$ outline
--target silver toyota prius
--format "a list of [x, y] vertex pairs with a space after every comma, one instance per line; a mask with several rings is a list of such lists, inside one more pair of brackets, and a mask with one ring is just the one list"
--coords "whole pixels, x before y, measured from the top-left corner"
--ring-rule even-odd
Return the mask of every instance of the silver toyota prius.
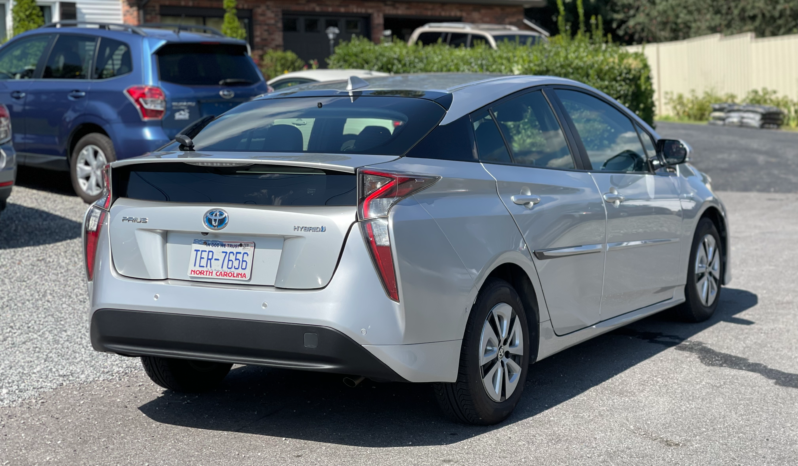
[[84, 223], [85, 261], [90, 298], [90, 336], [95, 350], [140, 358], [149, 377], [160, 386], [177, 391], [205, 391], [219, 384], [235, 363], [346, 374], [352, 384], [364, 379], [432, 384], [444, 413], [457, 421], [489, 425], [507, 419], [521, 397], [530, 365], [569, 347], [668, 308], [690, 323], [710, 318], [718, 305], [721, 286], [730, 282], [729, 231], [725, 207], [712, 192], [708, 177], [688, 164], [692, 149], [684, 142], [660, 138], [651, 127], [612, 98], [581, 83], [553, 77], [432, 74], [350, 80], [299, 87], [263, 96], [221, 115], [198, 120], [158, 152], [113, 163], [105, 169], [106, 196], [88, 209]]

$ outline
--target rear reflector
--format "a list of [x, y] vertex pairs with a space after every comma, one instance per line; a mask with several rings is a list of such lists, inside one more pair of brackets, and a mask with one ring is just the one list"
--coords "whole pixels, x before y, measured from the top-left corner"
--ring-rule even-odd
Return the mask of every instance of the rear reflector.
[[164, 92], [158, 87], [152, 86], [138, 85], [127, 88], [125, 92], [136, 106], [141, 116], [142, 120], [159, 120], [163, 118], [166, 108], [166, 101]]
[[392, 300], [399, 302], [398, 287], [395, 270], [394, 260], [392, 255], [388, 214], [393, 205], [405, 198], [438, 182], [439, 177], [394, 173], [362, 169], [358, 171], [359, 183], [359, 200], [358, 211], [360, 223], [372, 257], [386, 292]]
[[0, 184], [0, 188], [5, 187], [12, 186], [14, 183], [14, 181], [9, 181], [5, 182], [1, 182]]

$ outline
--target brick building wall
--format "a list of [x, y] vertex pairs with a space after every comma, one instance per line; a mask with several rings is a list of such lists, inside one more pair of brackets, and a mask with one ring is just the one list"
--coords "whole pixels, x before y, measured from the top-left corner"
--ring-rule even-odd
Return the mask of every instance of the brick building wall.
[[[318, 13], [353, 14], [370, 17], [370, 31], [372, 40], [377, 41], [382, 37], [384, 15], [436, 17], [444, 18], [461, 17], [464, 22], [510, 24], [523, 28], [523, 8], [519, 6], [441, 3], [405, 2], [357, 0], [238, 0], [238, 9], [252, 9], [253, 19], [253, 56], [257, 59], [268, 49], [283, 49], [282, 12], [303, 13], [311, 12]], [[222, 0], [150, 0], [144, 8], [145, 22], [160, 22], [159, 7], [165, 5], [177, 7], [222, 8]], [[135, 0], [122, 0], [125, 23], [139, 24], [140, 14]]]

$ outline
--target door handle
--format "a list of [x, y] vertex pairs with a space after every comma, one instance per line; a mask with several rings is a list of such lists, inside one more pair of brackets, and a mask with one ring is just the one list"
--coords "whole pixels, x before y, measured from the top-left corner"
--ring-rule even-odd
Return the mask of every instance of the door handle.
[[26, 95], [26, 93], [21, 91], [14, 91], [10, 93], [11, 97], [15, 99], [23, 99]]
[[621, 195], [615, 187], [611, 187], [609, 192], [603, 194], [603, 199], [607, 202], [612, 204], [617, 208], [621, 202], [624, 202], [625, 198], [623, 195]]
[[515, 195], [511, 197], [512, 202], [518, 205], [524, 205], [528, 209], [532, 208], [542, 200], [538, 197], [530, 195]]
[[86, 92], [78, 90], [74, 90], [69, 93], [69, 97], [73, 99], [78, 99], [86, 96]]

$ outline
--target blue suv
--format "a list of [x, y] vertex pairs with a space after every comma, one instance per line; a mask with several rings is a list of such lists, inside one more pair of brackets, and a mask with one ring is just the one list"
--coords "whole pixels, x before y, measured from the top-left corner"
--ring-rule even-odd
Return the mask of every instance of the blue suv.
[[218, 115], [239, 104], [267, 92], [268, 87], [251, 57], [246, 42], [227, 38], [217, 31], [206, 27], [170, 25], [146, 25], [138, 27], [119, 24], [64, 22], [51, 24], [17, 36], [0, 48], [0, 103], [7, 105], [13, 127], [13, 143], [18, 155], [18, 164], [70, 171], [75, 192], [88, 203], [98, 199], [102, 191], [101, 169], [107, 162], [137, 156], [156, 149], [173, 139], [181, 129], [202, 118]]

